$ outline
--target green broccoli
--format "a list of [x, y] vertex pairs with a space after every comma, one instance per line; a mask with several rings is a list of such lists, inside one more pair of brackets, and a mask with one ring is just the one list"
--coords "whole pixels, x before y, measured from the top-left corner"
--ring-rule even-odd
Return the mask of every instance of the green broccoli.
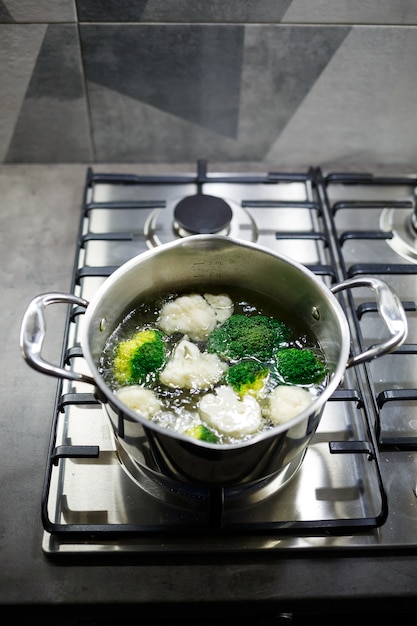
[[151, 374], [159, 370], [165, 362], [166, 352], [166, 347], [163, 339], [163, 335], [159, 330], [149, 329], [145, 329], [138, 332], [129, 340], [120, 342], [116, 348], [116, 354], [114, 359], [113, 368], [114, 376], [117, 382], [121, 385], [126, 385], [137, 384], [145, 382]]
[[235, 314], [230, 317], [220, 326], [216, 328], [210, 333], [207, 343], [207, 351], [216, 354], [229, 361], [235, 361], [247, 357], [253, 357], [265, 361], [271, 359], [275, 349], [288, 340], [290, 333], [289, 327], [283, 322], [274, 318], [261, 315], [248, 316], [241, 314]]
[[316, 384], [320, 382], [325, 378], [327, 371], [325, 366], [319, 359], [314, 352], [308, 349], [294, 348], [286, 348], [278, 351], [276, 358], [277, 369], [279, 374], [285, 382], [297, 385], [303, 385]]
[[241, 397], [247, 393], [250, 393], [255, 396], [263, 387], [265, 380], [269, 373], [269, 369], [257, 361], [253, 360], [244, 360], [236, 364], [230, 366], [225, 375], [225, 380], [238, 394]]
[[196, 439], [207, 442], [212, 443], [217, 443], [219, 439], [216, 434], [212, 431], [206, 426], [202, 424], [198, 424], [186, 430], [185, 434]]

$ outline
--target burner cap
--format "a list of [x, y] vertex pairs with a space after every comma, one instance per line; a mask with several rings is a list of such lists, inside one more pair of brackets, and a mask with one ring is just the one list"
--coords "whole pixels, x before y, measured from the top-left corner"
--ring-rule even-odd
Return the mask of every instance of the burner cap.
[[214, 196], [202, 194], [184, 197], [176, 206], [174, 212], [174, 217], [179, 227], [192, 234], [212, 234], [220, 232], [228, 227], [232, 218], [232, 211], [229, 205], [222, 199]]

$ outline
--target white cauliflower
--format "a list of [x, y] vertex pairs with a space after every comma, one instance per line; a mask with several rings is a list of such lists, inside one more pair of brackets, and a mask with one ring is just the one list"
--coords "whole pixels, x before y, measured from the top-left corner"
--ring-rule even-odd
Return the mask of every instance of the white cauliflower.
[[300, 413], [310, 405], [315, 398], [308, 390], [296, 387], [280, 385], [273, 390], [269, 396], [267, 405], [264, 411], [264, 415], [270, 419], [276, 426], [293, 418]]
[[215, 392], [207, 394], [200, 400], [198, 409], [202, 420], [217, 431], [234, 438], [242, 438], [256, 432], [261, 428], [262, 422], [261, 407], [253, 396], [246, 395], [241, 399], [235, 391], [229, 386], [220, 386]]
[[163, 410], [159, 412], [154, 421], [159, 425], [164, 428], [183, 434], [189, 429], [197, 426], [200, 422], [198, 413], [196, 412], [189, 411], [183, 407], [176, 407], [176, 409], [172, 411], [168, 410]]
[[127, 406], [147, 418], [153, 417], [161, 408], [162, 404], [154, 392], [139, 385], [133, 385], [120, 388], [116, 393], [116, 397]]
[[217, 295], [209, 294], [204, 294], [204, 297], [213, 309], [214, 309], [217, 320], [219, 323], [223, 323], [227, 319], [233, 314], [234, 306], [232, 301], [228, 295], [222, 294]]
[[158, 323], [159, 328], [168, 335], [178, 332], [182, 333], [194, 341], [204, 341], [215, 327], [219, 321], [222, 321], [227, 312], [230, 316], [233, 309], [232, 301], [226, 296], [211, 296], [207, 293], [204, 297], [198, 294], [190, 294], [177, 297], [176, 299], [165, 303], [160, 312]]
[[204, 352], [200, 352], [199, 348], [185, 337], [177, 345], [172, 356], [160, 374], [160, 381], [167, 386], [180, 388], [195, 389], [206, 389], [220, 381], [224, 373], [228, 367], [226, 363], [222, 362], [217, 355]]

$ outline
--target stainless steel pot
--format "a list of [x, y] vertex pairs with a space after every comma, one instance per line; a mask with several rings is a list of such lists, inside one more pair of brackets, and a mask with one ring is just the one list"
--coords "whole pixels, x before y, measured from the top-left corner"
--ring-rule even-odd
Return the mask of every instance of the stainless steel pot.
[[[141, 254], [124, 264], [103, 283], [90, 302], [71, 294], [51, 293], [38, 296], [29, 304], [22, 323], [20, 343], [23, 356], [31, 367], [49, 375], [92, 384], [110, 420], [120, 454], [130, 467], [136, 467], [162, 479], [208, 486], [230, 486], [256, 483], [271, 478], [277, 484], [283, 484], [292, 477], [302, 462], [308, 445], [317, 428], [326, 402], [341, 382], [347, 367], [379, 357], [404, 342], [407, 332], [407, 322], [403, 308], [398, 298], [384, 282], [375, 278], [350, 279], [329, 289], [309, 270], [289, 258], [255, 244], [215, 235], [194, 235], [161, 246]], [[131, 410], [117, 399], [98, 372], [98, 363], [106, 341], [123, 315], [132, 310], [139, 300], [154, 293], [197, 288], [211, 284], [242, 286], [268, 296], [279, 303], [310, 327], [317, 338], [325, 355], [330, 374], [329, 382], [325, 390], [309, 407], [296, 417], [248, 441], [224, 445], [204, 443], [162, 428]], [[80, 341], [83, 354], [92, 375], [81, 373], [48, 363], [42, 356], [46, 327], [45, 307], [60, 302], [86, 307], [86, 313], [82, 319]], [[369, 287], [375, 291], [379, 312], [386, 325], [388, 338], [381, 344], [371, 347], [361, 354], [350, 356], [351, 337], [346, 317], [335, 293], [354, 287]]]

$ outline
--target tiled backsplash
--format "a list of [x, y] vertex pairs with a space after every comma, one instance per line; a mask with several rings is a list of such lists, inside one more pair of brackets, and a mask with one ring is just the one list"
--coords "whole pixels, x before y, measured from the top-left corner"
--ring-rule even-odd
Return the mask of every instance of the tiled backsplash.
[[0, 0], [0, 163], [182, 163], [204, 158], [220, 162], [263, 162], [292, 169], [313, 164], [336, 168], [372, 165], [410, 167], [417, 162], [417, 2], [409, 0], [168, 0]]

